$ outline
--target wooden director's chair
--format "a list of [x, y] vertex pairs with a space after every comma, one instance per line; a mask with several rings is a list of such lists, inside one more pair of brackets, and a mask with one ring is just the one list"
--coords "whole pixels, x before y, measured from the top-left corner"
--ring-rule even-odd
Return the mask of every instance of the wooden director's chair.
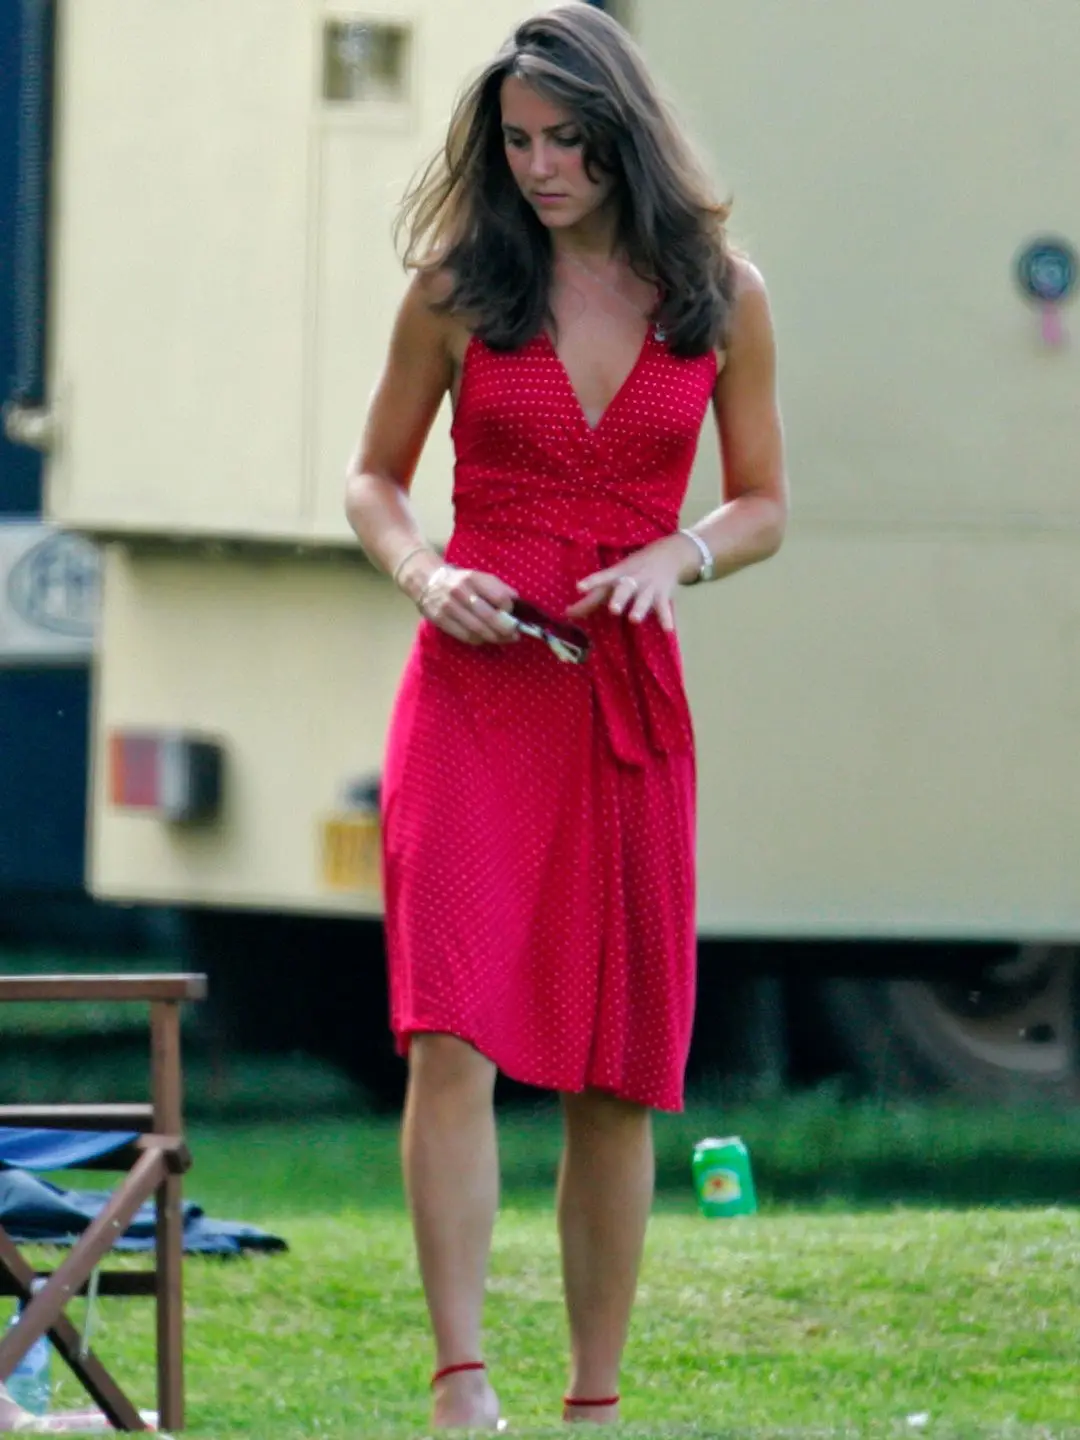
[[180, 1016], [182, 1002], [204, 999], [207, 984], [204, 975], [0, 977], [0, 1002], [55, 1001], [150, 1002], [151, 1102], [147, 1104], [0, 1106], [0, 1126], [107, 1132], [138, 1132], [138, 1138], [85, 1167], [126, 1172], [126, 1177], [59, 1266], [40, 1275], [48, 1281], [35, 1295], [31, 1287], [37, 1275], [0, 1225], [0, 1294], [19, 1296], [26, 1304], [19, 1321], [0, 1338], [0, 1382], [7, 1382], [19, 1361], [44, 1332], [112, 1424], [122, 1431], [144, 1431], [148, 1428], [138, 1410], [92, 1351], [83, 1349], [79, 1331], [63, 1310], [75, 1296], [86, 1293], [92, 1273], [152, 1194], [156, 1200], [156, 1246], [153, 1272], [103, 1272], [98, 1278], [98, 1293], [107, 1296], [156, 1296], [157, 1384], [159, 1426], [166, 1431], [184, 1428], [182, 1255], [183, 1251], [182, 1176], [191, 1164], [183, 1133]]

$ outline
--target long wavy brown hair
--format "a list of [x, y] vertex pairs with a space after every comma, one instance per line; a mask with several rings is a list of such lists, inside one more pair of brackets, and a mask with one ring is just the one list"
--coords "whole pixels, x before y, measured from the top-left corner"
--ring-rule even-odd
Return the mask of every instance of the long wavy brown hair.
[[437, 308], [466, 317], [471, 327], [493, 349], [517, 349], [552, 321], [550, 297], [554, 259], [550, 235], [520, 192], [506, 160], [501, 122], [501, 88], [507, 77], [517, 76], [572, 114], [583, 135], [586, 173], [606, 172], [613, 176], [618, 218], [616, 242], [637, 274], [658, 287], [657, 317], [675, 354], [694, 357], [726, 343], [733, 304], [734, 274], [725, 228], [730, 207], [717, 198], [706, 172], [650, 76], [639, 49], [616, 20], [591, 5], [572, 0], [524, 21], [457, 101], [444, 147], [409, 186], [396, 227], [406, 267], [423, 272], [445, 271], [451, 287]]

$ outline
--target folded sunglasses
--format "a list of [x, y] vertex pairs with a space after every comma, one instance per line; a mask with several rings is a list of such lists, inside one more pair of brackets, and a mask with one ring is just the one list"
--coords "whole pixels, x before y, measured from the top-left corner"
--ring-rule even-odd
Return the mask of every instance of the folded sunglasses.
[[510, 613], [520, 634], [542, 641], [557, 659], [565, 663], [582, 664], [587, 657], [591, 647], [590, 639], [584, 630], [574, 624], [554, 618], [536, 606], [520, 599], [513, 602]]

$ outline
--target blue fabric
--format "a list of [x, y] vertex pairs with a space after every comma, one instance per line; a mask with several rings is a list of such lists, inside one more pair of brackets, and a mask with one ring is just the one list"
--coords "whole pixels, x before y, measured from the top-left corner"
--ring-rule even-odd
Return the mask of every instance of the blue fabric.
[[[66, 1246], [73, 1244], [108, 1202], [110, 1192], [82, 1192], [66, 1190], [19, 1170], [0, 1171], [0, 1224], [15, 1243]], [[287, 1243], [280, 1238], [242, 1223], [209, 1219], [200, 1207], [188, 1200], [183, 1207], [185, 1253], [231, 1257], [251, 1250], [267, 1252], [287, 1250]], [[154, 1204], [148, 1203], [139, 1210], [125, 1234], [115, 1244], [116, 1251], [149, 1251], [154, 1249], [156, 1216]]]
[[138, 1133], [112, 1133], [0, 1127], [0, 1165], [28, 1170], [48, 1170], [71, 1169], [108, 1154], [138, 1138]]

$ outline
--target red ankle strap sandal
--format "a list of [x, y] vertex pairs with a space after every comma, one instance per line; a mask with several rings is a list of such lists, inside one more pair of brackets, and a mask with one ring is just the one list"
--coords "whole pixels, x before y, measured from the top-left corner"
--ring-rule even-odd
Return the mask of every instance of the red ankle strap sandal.
[[432, 1377], [431, 1386], [433, 1387], [443, 1379], [454, 1374], [472, 1371], [482, 1371], [486, 1369], [486, 1363], [477, 1361], [475, 1362], [464, 1362], [450, 1365], [436, 1371]]
[[613, 1406], [619, 1403], [620, 1398], [617, 1394], [613, 1396], [601, 1398], [582, 1398], [564, 1397], [564, 1406], [569, 1407], [597, 1408]]

